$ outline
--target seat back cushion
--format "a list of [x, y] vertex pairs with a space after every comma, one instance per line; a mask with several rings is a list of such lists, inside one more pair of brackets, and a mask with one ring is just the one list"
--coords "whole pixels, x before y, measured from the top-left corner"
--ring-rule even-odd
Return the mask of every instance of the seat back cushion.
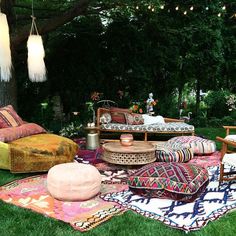
[[16, 112], [12, 106], [10, 105], [0, 108], [0, 128], [15, 127], [22, 125], [24, 122]]
[[126, 120], [125, 115], [126, 113], [130, 113], [132, 112], [128, 109], [119, 108], [115, 107], [111, 107], [113, 108], [110, 108], [111, 117], [112, 121], [110, 122], [114, 123], [117, 123], [126, 124]]
[[156, 197], [157, 198], [167, 198], [175, 200], [190, 202], [195, 200], [204, 190], [208, 184], [209, 181], [208, 172], [206, 169], [199, 166], [185, 163], [173, 163], [157, 162], [145, 166], [140, 169], [129, 176], [128, 183], [130, 190], [137, 194], [150, 198]]

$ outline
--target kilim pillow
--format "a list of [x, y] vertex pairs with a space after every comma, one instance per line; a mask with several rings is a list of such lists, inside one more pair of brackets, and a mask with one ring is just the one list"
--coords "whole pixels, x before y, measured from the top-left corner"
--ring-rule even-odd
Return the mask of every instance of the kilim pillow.
[[132, 114], [126, 113], [125, 112], [126, 124], [131, 125], [139, 125], [144, 124], [144, 120], [141, 114], [131, 113]]
[[26, 123], [20, 126], [16, 127], [1, 128], [0, 131], [0, 141], [3, 142], [10, 142], [18, 139], [21, 138], [36, 134], [45, 133], [46, 133], [46, 130], [42, 127], [34, 123]]
[[204, 190], [208, 184], [209, 181], [208, 172], [206, 169], [196, 165], [184, 163], [171, 163], [160, 162], [156, 163], [153, 163], [145, 166], [129, 176], [128, 183], [130, 190], [137, 194], [150, 198], [168, 198], [170, 199], [188, 202], [194, 201]]
[[204, 139], [200, 137], [194, 136], [179, 136], [177, 137], [176, 137], [169, 139], [167, 143], [171, 145], [173, 147], [180, 144], [184, 147], [191, 148], [193, 149], [194, 154], [210, 154], [216, 151], [216, 145], [214, 141], [212, 140]]
[[171, 145], [167, 143], [162, 144], [161, 146], [153, 144], [156, 150], [155, 152], [156, 158], [156, 160], [160, 162], [187, 162], [191, 160], [193, 158], [194, 154], [192, 148], [188, 147], [184, 147], [181, 145], [175, 145], [174, 147]]
[[113, 107], [111, 108], [110, 109], [112, 121], [112, 123], [117, 123], [126, 124], [126, 120], [125, 115], [126, 113], [130, 113], [132, 112], [128, 109], [126, 109]]
[[23, 121], [18, 115], [14, 109], [11, 105], [10, 105], [0, 108], [0, 128], [15, 127], [22, 125], [24, 123]]

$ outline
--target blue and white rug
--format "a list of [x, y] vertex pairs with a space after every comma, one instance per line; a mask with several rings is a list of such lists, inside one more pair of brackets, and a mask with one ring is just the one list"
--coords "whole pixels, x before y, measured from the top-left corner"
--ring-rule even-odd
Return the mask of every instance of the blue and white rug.
[[234, 181], [222, 183], [219, 187], [219, 167], [213, 167], [208, 169], [210, 177], [210, 181], [204, 193], [192, 203], [187, 203], [165, 199], [152, 198], [148, 199], [134, 194], [129, 190], [125, 190], [121, 192], [105, 194], [100, 197], [107, 201], [115, 202], [144, 216], [160, 221], [169, 226], [183, 230], [187, 232], [194, 230], [198, 230], [204, 226], [209, 222], [217, 219], [232, 209], [236, 208], [236, 182]]

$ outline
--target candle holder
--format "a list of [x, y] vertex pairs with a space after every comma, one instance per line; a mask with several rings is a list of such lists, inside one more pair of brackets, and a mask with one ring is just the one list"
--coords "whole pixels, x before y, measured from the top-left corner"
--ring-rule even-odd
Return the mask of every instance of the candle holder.
[[120, 137], [120, 141], [121, 145], [126, 146], [132, 146], [133, 144], [133, 135], [131, 134], [122, 134]]

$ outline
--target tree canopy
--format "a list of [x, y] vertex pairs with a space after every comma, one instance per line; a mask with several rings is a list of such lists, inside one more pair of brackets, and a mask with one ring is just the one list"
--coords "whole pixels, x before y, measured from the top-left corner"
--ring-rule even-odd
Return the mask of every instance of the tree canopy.
[[[130, 101], [141, 100], [146, 98], [149, 92], [153, 92], [162, 105], [160, 108], [162, 113], [169, 114], [167, 108], [171, 107], [176, 96], [180, 106], [183, 89], [186, 84], [196, 91], [196, 113], [200, 100], [200, 90], [218, 90], [223, 87], [235, 92], [236, 45], [235, 28], [236, 16], [234, 11], [236, 3], [232, 1], [223, 2], [218, 0], [207, 1], [185, 0], [173, 1], [132, 1], [126, 0], [112, 1], [80, 0], [76, 1], [70, 0], [59, 1], [55, 0], [33, 1], [33, 8], [40, 34], [44, 36], [44, 44], [46, 51], [46, 64], [48, 72], [48, 81], [41, 84], [33, 84], [28, 80], [26, 60], [27, 61], [26, 43], [29, 33], [32, 11], [32, 1], [1, 0], [2, 11], [7, 14], [11, 32], [11, 42], [14, 61], [14, 76], [9, 84], [0, 82], [0, 101], [2, 105], [9, 103], [16, 104], [17, 99], [19, 108], [26, 113], [30, 113], [31, 108], [25, 109], [24, 103], [29, 103], [29, 107], [36, 106], [42, 101], [58, 93], [62, 99], [66, 112], [81, 108], [90, 98], [91, 92], [96, 91], [103, 93], [103, 97], [116, 100], [124, 104]], [[125, 95], [123, 101], [119, 101], [118, 91], [123, 91]], [[26, 99], [33, 96], [34, 101]], [[19, 91], [17, 96], [15, 83]]]

